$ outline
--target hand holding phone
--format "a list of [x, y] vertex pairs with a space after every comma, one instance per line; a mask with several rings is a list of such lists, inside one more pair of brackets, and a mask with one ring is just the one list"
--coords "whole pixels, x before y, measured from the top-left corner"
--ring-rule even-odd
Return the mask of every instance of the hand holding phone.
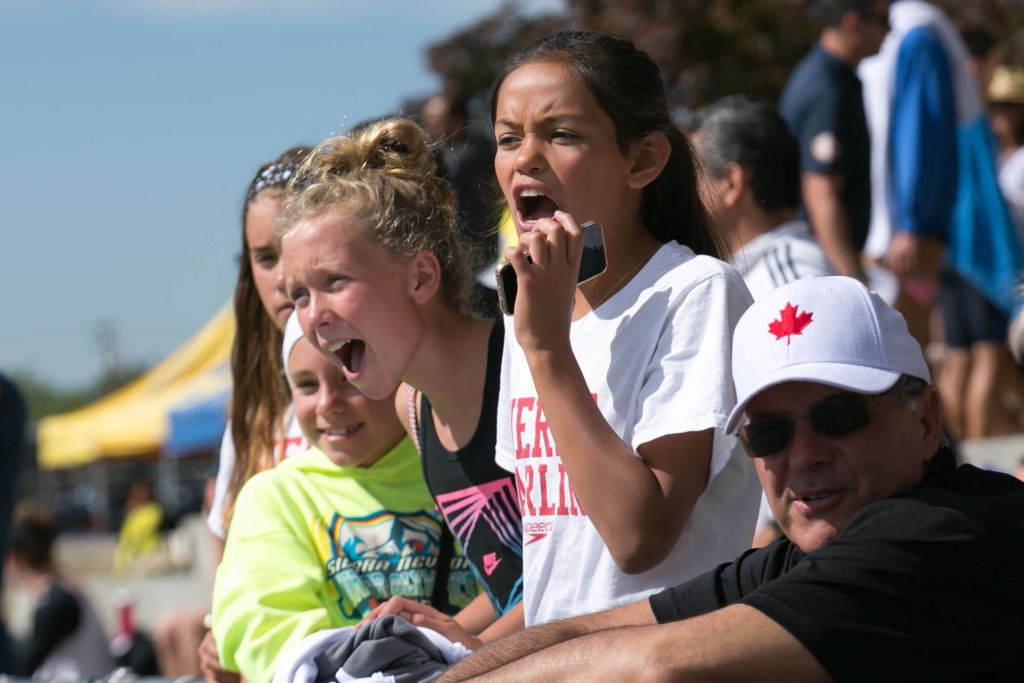
[[[581, 284], [599, 275], [605, 271], [607, 266], [603, 231], [599, 222], [591, 220], [586, 222], [580, 226], [583, 236], [583, 248], [577, 280], [577, 284]], [[499, 307], [504, 315], [513, 315], [518, 288], [516, 274], [510, 262], [504, 261], [496, 267], [496, 277]]]

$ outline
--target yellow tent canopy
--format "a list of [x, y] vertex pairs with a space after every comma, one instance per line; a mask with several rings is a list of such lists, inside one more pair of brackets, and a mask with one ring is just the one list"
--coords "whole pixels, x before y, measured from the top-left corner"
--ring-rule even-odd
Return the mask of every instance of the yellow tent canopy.
[[37, 432], [39, 467], [46, 469], [68, 468], [89, 463], [100, 458], [117, 458], [157, 452], [168, 435], [170, 411], [184, 404], [198, 402], [230, 389], [229, 357], [235, 330], [234, 316], [230, 305], [226, 305], [199, 332], [141, 377], [117, 391], [81, 409], [41, 420]]

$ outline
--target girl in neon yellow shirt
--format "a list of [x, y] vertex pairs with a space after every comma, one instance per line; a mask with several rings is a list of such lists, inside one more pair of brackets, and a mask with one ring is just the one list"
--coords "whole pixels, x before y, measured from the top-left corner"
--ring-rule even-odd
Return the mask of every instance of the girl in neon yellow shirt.
[[[218, 569], [214, 588], [213, 631], [223, 666], [240, 672], [249, 683], [271, 680], [276, 658], [284, 648], [315, 631], [358, 623], [374, 606], [396, 594], [430, 604], [442, 535], [431, 497], [424, 482], [417, 453], [395, 415], [393, 399], [371, 400], [361, 395], [326, 357], [303, 338], [293, 315], [285, 334], [285, 362], [297, 418], [313, 448], [251, 478], [238, 497], [223, 560]], [[469, 603], [479, 590], [465, 558], [457, 553], [451, 558], [443, 609], [451, 614]]]

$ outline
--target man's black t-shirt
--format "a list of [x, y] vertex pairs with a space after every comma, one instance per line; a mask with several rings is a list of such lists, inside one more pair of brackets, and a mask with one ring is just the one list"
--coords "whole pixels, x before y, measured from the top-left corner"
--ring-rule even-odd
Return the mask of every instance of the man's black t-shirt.
[[704, 614], [735, 603], [751, 605], [781, 625], [802, 643], [837, 681], [991, 681], [1024, 680], [1024, 484], [1007, 475], [983, 471], [968, 465], [956, 467], [952, 453], [945, 449], [939, 451], [922, 483], [906, 493], [872, 503], [856, 513], [833, 541], [806, 555], [784, 537], [763, 549], [754, 550], [689, 582], [650, 597], [650, 603], [658, 622], [673, 621]]

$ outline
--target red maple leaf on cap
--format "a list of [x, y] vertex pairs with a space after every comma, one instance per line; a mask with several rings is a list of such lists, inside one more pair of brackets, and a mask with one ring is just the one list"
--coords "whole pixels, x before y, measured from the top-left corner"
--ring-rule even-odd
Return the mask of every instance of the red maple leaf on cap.
[[777, 340], [787, 336], [787, 346], [791, 340], [791, 335], [798, 335], [802, 334], [802, 330], [812, 321], [813, 314], [806, 311], [798, 314], [799, 306], [795, 307], [791, 304], [787, 303], [785, 307], [780, 311], [780, 319], [769, 322], [769, 332], [775, 335]]

